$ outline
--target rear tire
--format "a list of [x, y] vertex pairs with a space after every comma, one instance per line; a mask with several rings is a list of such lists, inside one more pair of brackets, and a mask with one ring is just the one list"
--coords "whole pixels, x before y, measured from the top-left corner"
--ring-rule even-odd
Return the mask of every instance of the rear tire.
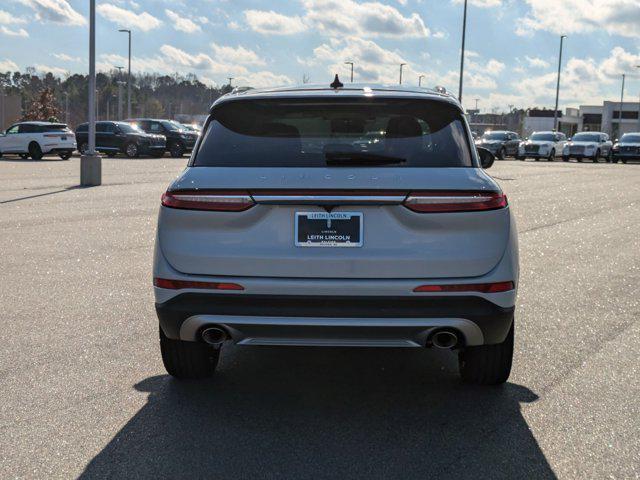
[[500, 160], [505, 160], [506, 158], [506, 150], [504, 147], [499, 150], [497, 157]]
[[125, 147], [125, 153], [127, 157], [132, 158], [136, 158], [139, 156], [139, 152], [138, 145], [133, 142], [129, 142]]
[[106, 153], [106, 154], [108, 158], [112, 158], [116, 157], [117, 153], [117, 152], [110, 151]]
[[505, 340], [499, 344], [468, 347], [459, 353], [459, 367], [462, 380], [466, 383], [481, 385], [498, 385], [506, 382], [509, 377], [512, 364], [514, 341], [514, 326], [512, 322], [511, 328]]
[[593, 163], [599, 163], [599, 159], [601, 154], [600, 151], [601, 150], [597, 150], [594, 157], [592, 159]]
[[160, 328], [160, 346], [163, 363], [167, 372], [172, 376], [179, 379], [199, 379], [211, 377], [215, 371], [218, 362], [220, 350], [203, 343], [175, 340], [167, 338]]
[[60, 153], [59, 156], [62, 160], [68, 160], [71, 158], [72, 154], [71, 152], [63, 152], [65, 153]]
[[30, 157], [34, 160], [40, 160], [43, 158], [43, 154], [41, 148], [38, 143], [34, 142], [32, 142], [29, 146], [28, 148]]
[[19, 153], [19, 157], [24, 160], [25, 160], [29, 158], [29, 154], [21, 153], [20, 155]]
[[177, 142], [174, 142], [170, 144], [169, 149], [170, 156], [174, 158], [179, 158], [183, 157], [185, 151], [184, 147], [181, 143]]

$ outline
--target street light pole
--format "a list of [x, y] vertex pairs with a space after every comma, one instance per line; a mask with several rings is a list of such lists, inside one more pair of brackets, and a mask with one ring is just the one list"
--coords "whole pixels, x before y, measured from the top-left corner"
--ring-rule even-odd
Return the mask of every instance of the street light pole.
[[400, 66], [399, 83], [401, 86], [402, 82], [402, 78], [403, 66], [407, 65], [405, 64], [407, 63], [401, 63]]
[[96, 116], [95, 96], [96, 90], [95, 45], [95, 0], [90, 0], [90, 21], [89, 58], [88, 105], [88, 145], [86, 151], [83, 150], [80, 165], [80, 182], [81, 186], [96, 186], [101, 184], [101, 157], [97, 155], [95, 150]]
[[622, 134], [622, 126], [623, 112], [624, 92], [625, 88], [626, 74], [622, 74], [622, 81], [621, 96], [619, 113], [618, 132], [618, 136], [619, 138]]
[[558, 131], [558, 116], [559, 96], [561, 76], [562, 59], [563, 51], [563, 43], [565, 38], [567, 38], [566, 35], [562, 35], [560, 39], [560, 47], [558, 67], [556, 97], [554, 113], [554, 131]]
[[351, 73], [350, 80], [352, 84], [354, 80], [354, 62], [345, 62], [344, 61], [345, 65], [350, 65], [351, 69]]
[[229, 87], [233, 86], [232, 85], [232, 79], [233, 81], [234, 77], [227, 77], [229, 81]]
[[65, 124], [69, 125], [69, 93], [65, 91], [63, 94], [65, 98]]
[[131, 109], [131, 64], [132, 38], [132, 34], [131, 30], [127, 29], [120, 29], [119, 32], [126, 33], [128, 34], [128, 67], [127, 90], [127, 117], [131, 118], [132, 114]]
[[123, 116], [122, 93], [122, 89], [124, 82], [122, 82], [122, 71], [124, 67], [120, 66], [114, 67], [119, 70], [117, 83], [118, 85], [118, 91], [117, 120], [123, 120]]
[[465, 52], [466, 35], [467, 13], [468, 2], [469, 1], [465, 0], [464, 3], [463, 27], [462, 38], [461, 59], [460, 66], [459, 91], [458, 99], [462, 103], [463, 85], [464, 66]]
[[[640, 131], [640, 102], [639, 100], [639, 104], [638, 121], [638, 131]], [[640, 65], [637, 65], [636, 68], [640, 69]]]
[[422, 82], [422, 79], [425, 78], [425, 75], [420, 75], [419, 78], [419, 82], [418, 86], [420, 87]]

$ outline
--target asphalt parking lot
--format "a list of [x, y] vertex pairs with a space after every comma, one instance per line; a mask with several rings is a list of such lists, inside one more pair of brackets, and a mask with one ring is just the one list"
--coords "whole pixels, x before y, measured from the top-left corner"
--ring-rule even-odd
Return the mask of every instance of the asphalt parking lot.
[[225, 347], [217, 377], [205, 382], [178, 382], [165, 375], [159, 355], [151, 282], [151, 258], [160, 193], [187, 161], [173, 159], [103, 160], [103, 187], [78, 189], [79, 160], [34, 162], [0, 158], [0, 340], [0, 477], [5, 478], [350, 478], [640, 478], [640, 165], [497, 162], [491, 172], [508, 194], [519, 223], [522, 272], [517, 314], [515, 366], [509, 384], [498, 388], [470, 388], [459, 383], [453, 354], [430, 350], [373, 350]]

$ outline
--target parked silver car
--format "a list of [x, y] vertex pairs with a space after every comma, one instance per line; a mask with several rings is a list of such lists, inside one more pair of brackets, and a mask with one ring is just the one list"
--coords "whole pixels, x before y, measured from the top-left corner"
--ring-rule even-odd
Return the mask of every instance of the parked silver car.
[[535, 132], [525, 141], [520, 143], [517, 158], [520, 160], [525, 160], [528, 158], [533, 158], [537, 161], [540, 159], [545, 159], [548, 161], [554, 161], [556, 157], [562, 156], [563, 151], [567, 140], [565, 134], [560, 132], [547, 131], [545, 132]]
[[598, 164], [599, 158], [605, 158], [606, 162], [611, 162], [613, 157], [613, 144], [610, 139], [609, 135], [601, 132], [582, 132], [577, 134], [566, 143], [562, 153], [563, 161], [568, 162], [571, 158], [575, 158], [579, 163], [585, 159], [589, 159]]
[[[454, 97], [441, 91], [351, 84], [344, 88], [332, 85], [248, 91], [224, 96], [214, 104], [186, 170], [167, 189], [160, 209], [153, 271], [162, 357], [168, 373], [180, 378], [206, 377], [215, 371], [221, 344], [374, 347], [438, 347], [456, 351], [463, 380], [480, 384], [504, 383], [509, 376], [513, 349], [513, 320], [518, 278], [517, 230], [505, 194], [481, 167], [493, 164], [494, 156], [484, 149], [476, 150], [460, 104]], [[385, 132], [376, 146], [362, 144], [363, 134]]]

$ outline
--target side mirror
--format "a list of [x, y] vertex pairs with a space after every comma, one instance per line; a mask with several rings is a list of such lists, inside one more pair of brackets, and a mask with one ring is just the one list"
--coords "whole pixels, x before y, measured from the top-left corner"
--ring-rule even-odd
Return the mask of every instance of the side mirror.
[[478, 146], [477, 151], [480, 158], [482, 168], [485, 169], [491, 168], [495, 161], [495, 156], [487, 149]]

